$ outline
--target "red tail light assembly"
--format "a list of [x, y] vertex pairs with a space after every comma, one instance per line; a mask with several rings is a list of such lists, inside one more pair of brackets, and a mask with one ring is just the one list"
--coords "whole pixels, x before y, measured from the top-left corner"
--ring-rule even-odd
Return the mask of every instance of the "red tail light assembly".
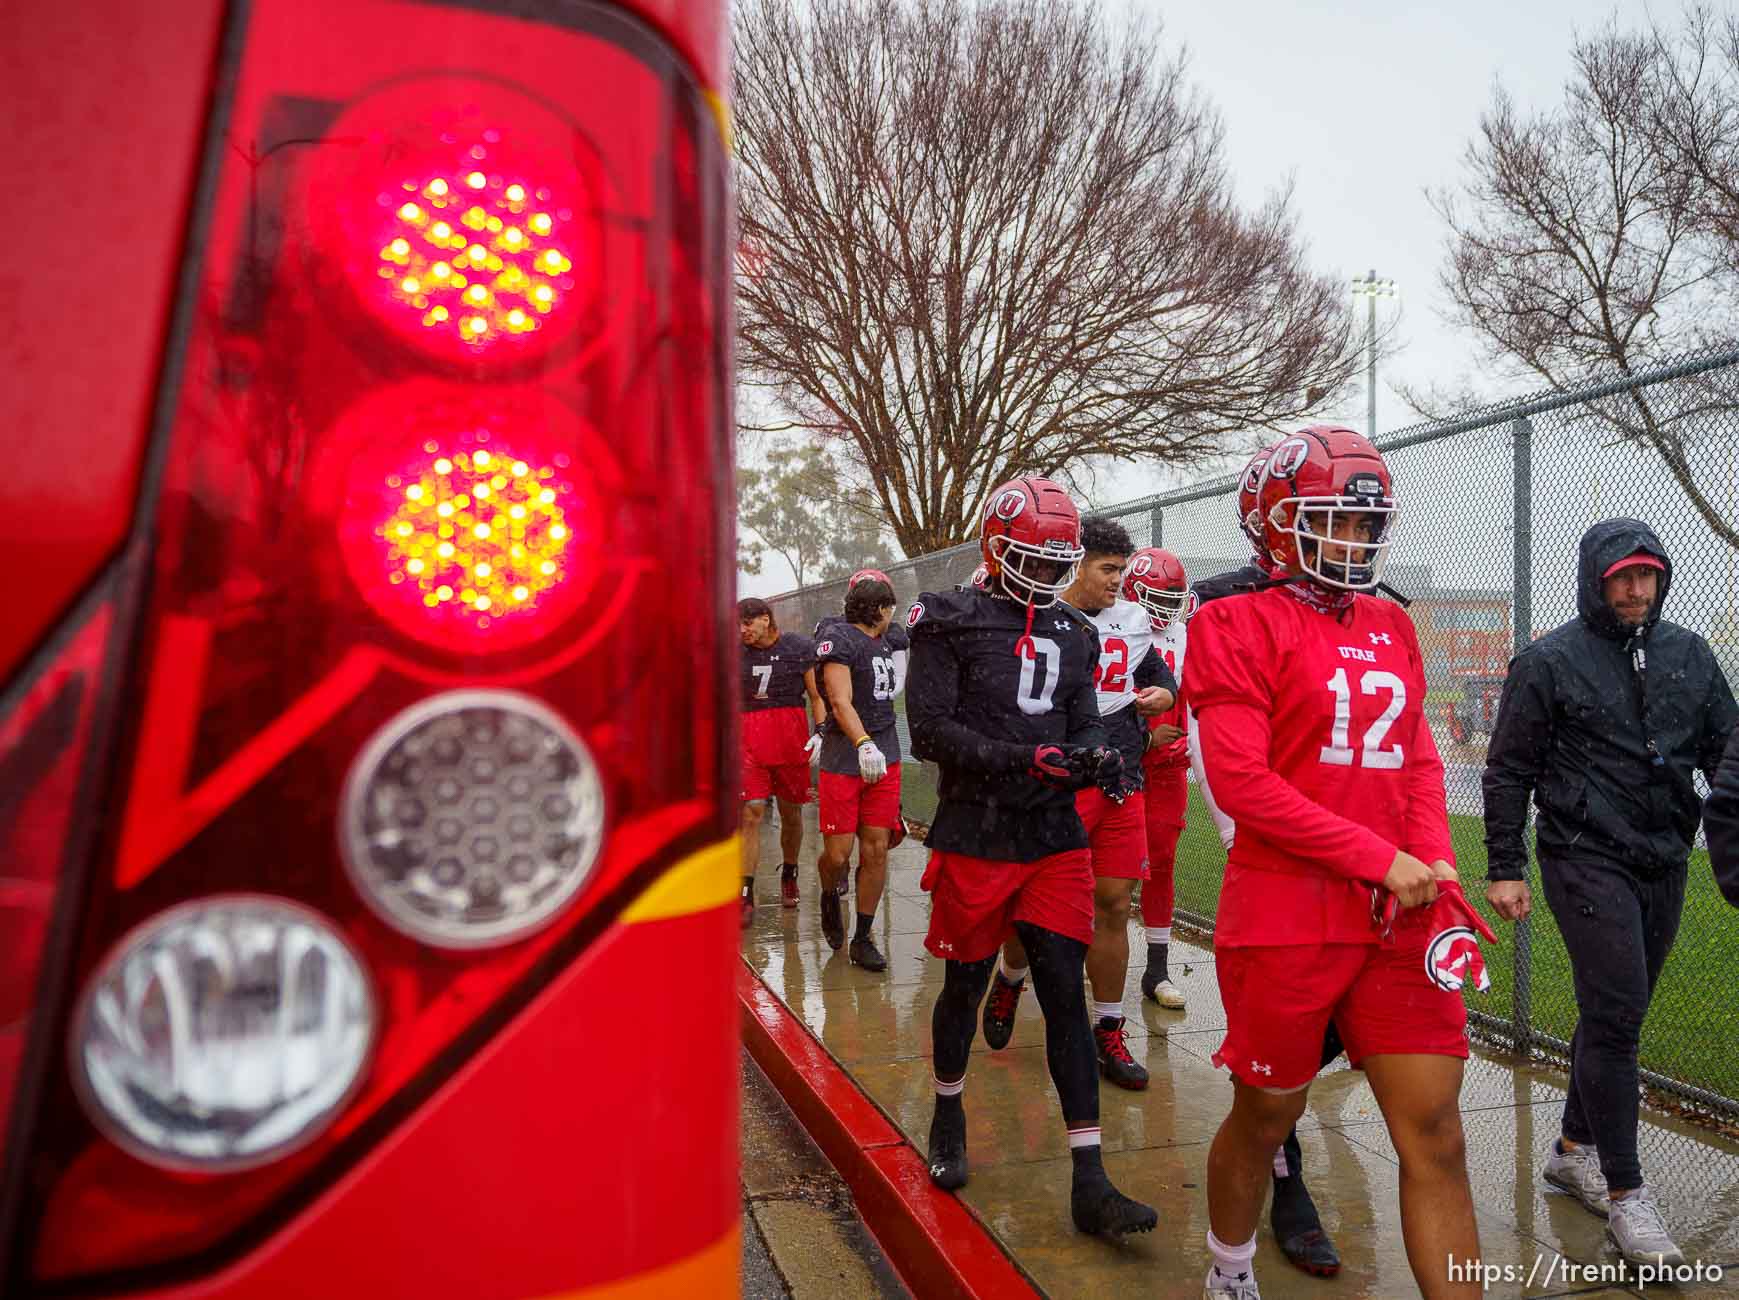
[[77, 881], [8, 883], [4, 901], [44, 932], [52, 910], [66, 927], [57, 996], [27, 1019], [45, 1074], [6, 1154], [16, 1167], [10, 1281], [68, 1292], [186, 1277], [231, 1258], [317, 1194], [406, 1117], [669, 864], [730, 832], [728, 703], [729, 510], [727, 195], [724, 145], [707, 96], [660, 37], [611, 7], [574, 0], [542, 6], [342, 0], [257, 0], [232, 19], [172, 393], [140, 509], [151, 562], [116, 697], [119, 747], [92, 796], [108, 828]]

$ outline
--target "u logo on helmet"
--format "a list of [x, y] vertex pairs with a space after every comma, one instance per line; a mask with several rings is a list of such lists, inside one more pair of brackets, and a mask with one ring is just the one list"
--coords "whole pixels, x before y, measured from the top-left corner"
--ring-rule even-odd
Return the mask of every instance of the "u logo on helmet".
[[1459, 992], [1470, 975], [1474, 977], [1476, 990], [1484, 991], [1490, 987], [1490, 977], [1486, 970], [1475, 932], [1467, 926], [1452, 926], [1434, 936], [1425, 953], [1425, 972], [1435, 986], [1447, 992]]
[[1011, 521], [1020, 515], [1026, 507], [1026, 495], [1021, 489], [1009, 489], [999, 494], [992, 504], [992, 513], [996, 518], [1006, 522]]
[[1293, 477], [1309, 456], [1310, 443], [1304, 437], [1293, 437], [1282, 442], [1275, 450], [1268, 463], [1270, 477], [1287, 478]]
[[1153, 566], [1153, 557], [1145, 554], [1136, 557], [1130, 566], [1129, 573], [1131, 577], [1139, 577], [1148, 574]]
[[1263, 472], [1269, 461], [1270, 457], [1257, 457], [1250, 462], [1245, 471], [1242, 486], [1242, 490], [1247, 493], [1255, 493], [1259, 488]]

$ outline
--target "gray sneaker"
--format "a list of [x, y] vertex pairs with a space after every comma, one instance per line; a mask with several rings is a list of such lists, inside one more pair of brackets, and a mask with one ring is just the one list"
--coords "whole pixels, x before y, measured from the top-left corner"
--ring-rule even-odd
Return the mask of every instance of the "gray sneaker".
[[1610, 1212], [1608, 1186], [1599, 1165], [1596, 1149], [1589, 1145], [1581, 1145], [1572, 1150], [1561, 1152], [1554, 1141], [1542, 1172], [1543, 1181], [1578, 1199], [1589, 1211], [1606, 1218]]
[[1613, 1200], [1606, 1235], [1628, 1262], [1659, 1267], [1678, 1266], [1684, 1264], [1684, 1255], [1669, 1234], [1658, 1206], [1645, 1186], [1621, 1198]]

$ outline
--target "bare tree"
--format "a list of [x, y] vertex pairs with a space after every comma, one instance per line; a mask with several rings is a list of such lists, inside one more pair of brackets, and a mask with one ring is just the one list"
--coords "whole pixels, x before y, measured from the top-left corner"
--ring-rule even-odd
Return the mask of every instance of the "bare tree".
[[[1609, 29], [1573, 46], [1573, 73], [1562, 104], [1545, 113], [1525, 115], [1500, 87], [1466, 153], [1464, 182], [1432, 197], [1449, 230], [1449, 255], [1441, 278], [1459, 319], [1481, 336], [1493, 361], [1514, 361], [1559, 390], [1571, 390], [1599, 372], [1631, 373], [1701, 345], [1730, 329], [1732, 314], [1718, 287], [1721, 269], [1699, 232], [1706, 186], [1659, 150], [1648, 104], [1652, 88], [1662, 85], [1664, 52], [1653, 36]], [[1666, 411], [1642, 389], [1592, 407], [1620, 437], [1651, 447], [1712, 531], [1738, 549], [1739, 533], [1697, 481], [1690, 452], [1708, 413], [1692, 404]]]
[[1229, 434], [1283, 425], [1342, 390], [1360, 360], [1342, 281], [1311, 274], [1283, 191], [1251, 213], [1233, 200], [1219, 118], [1186, 83], [1184, 59], [1164, 57], [1152, 28], [1113, 29], [1097, 0], [745, 0], [736, 13], [735, 65], [742, 259], [739, 289], [742, 380], [770, 389], [791, 419], [782, 425], [838, 441], [908, 555], [934, 550], [966, 538], [991, 486], [1018, 473], [1054, 474], [1089, 455], [1192, 463], [1219, 452]]
[[1692, 214], [1699, 233], [1713, 244], [1711, 250], [1729, 274], [1739, 274], [1739, 15], [1697, 7], [1687, 11], [1680, 31], [1665, 31], [1657, 24], [1650, 30], [1655, 54], [1650, 80], [1641, 99], [1640, 116], [1666, 166], [1699, 182], [1699, 190]]

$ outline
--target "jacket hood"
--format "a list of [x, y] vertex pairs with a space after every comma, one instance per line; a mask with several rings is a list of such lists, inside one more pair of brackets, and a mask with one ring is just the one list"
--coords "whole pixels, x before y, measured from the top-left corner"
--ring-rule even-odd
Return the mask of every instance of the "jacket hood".
[[1577, 597], [1579, 617], [1596, 633], [1609, 639], [1622, 641], [1630, 638], [1634, 631], [1620, 621], [1604, 597], [1603, 574], [1614, 563], [1640, 551], [1656, 557], [1665, 566], [1660, 574], [1658, 595], [1642, 628], [1646, 633], [1659, 619], [1672, 582], [1672, 562], [1652, 528], [1640, 521], [1626, 518], [1613, 518], [1596, 523], [1586, 531], [1580, 542]]

